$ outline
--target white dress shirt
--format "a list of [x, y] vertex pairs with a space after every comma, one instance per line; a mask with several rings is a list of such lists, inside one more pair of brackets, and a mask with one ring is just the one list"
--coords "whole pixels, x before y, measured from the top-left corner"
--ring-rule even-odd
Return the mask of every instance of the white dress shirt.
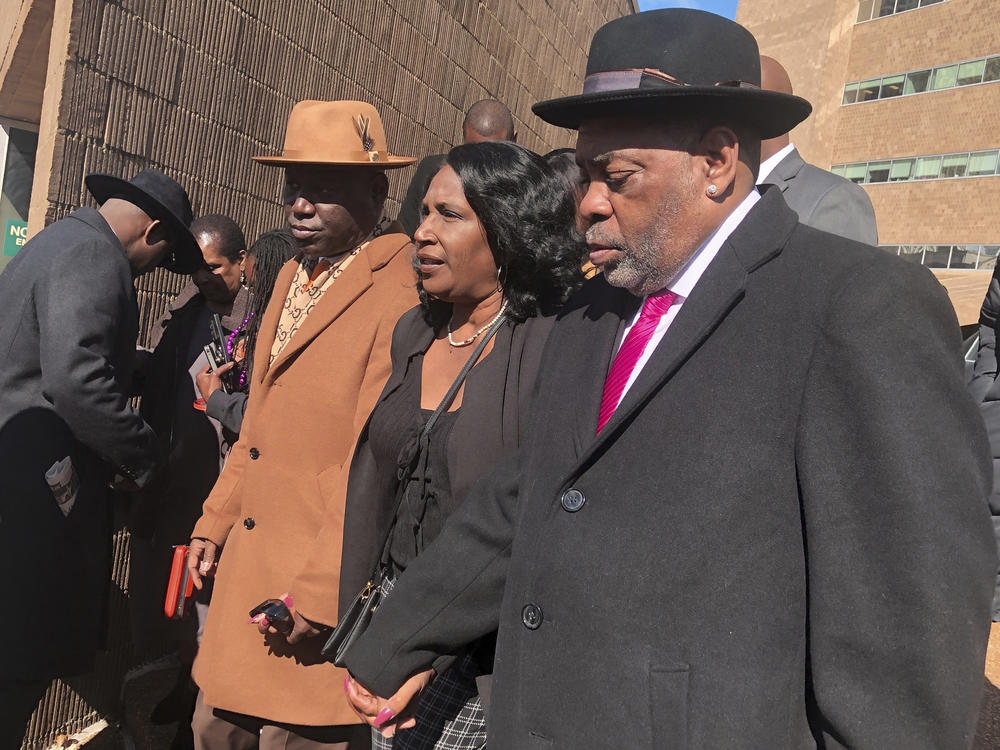
[[794, 143], [790, 143], [780, 150], [763, 161], [760, 166], [756, 184], [763, 184], [765, 180], [777, 165], [788, 155], [795, 149]]
[[[676, 299], [666, 314], [661, 317], [651, 337], [638, 360], [622, 392], [622, 398], [630, 389], [680, 310], [686, 298], [688, 298], [706, 269], [717, 254], [720, 248], [745, 217], [750, 210], [760, 199], [760, 194], [755, 188], [736, 208], [694, 254], [681, 273], [666, 287], [676, 295]], [[641, 306], [629, 322], [622, 336], [622, 342], [640, 316]]]

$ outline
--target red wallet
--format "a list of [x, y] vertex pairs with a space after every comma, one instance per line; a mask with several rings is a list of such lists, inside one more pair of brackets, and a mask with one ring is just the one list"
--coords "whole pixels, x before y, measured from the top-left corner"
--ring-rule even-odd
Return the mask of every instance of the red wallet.
[[164, 605], [164, 610], [166, 617], [174, 619], [181, 619], [185, 613], [188, 598], [192, 595], [194, 587], [186, 563], [186, 559], [189, 547], [185, 545], [178, 545], [174, 547], [174, 552]]

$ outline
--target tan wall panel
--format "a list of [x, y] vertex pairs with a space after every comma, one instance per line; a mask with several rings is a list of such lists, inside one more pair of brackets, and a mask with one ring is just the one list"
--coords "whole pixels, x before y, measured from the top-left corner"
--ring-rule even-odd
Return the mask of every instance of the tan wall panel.
[[1000, 224], [997, 220], [997, 208], [1000, 204], [1000, 177], [987, 177], [871, 185], [865, 186], [875, 208], [880, 244], [1000, 244]]
[[761, 52], [780, 61], [789, 73], [795, 93], [812, 102], [814, 112], [807, 120], [792, 131], [791, 136], [805, 159], [816, 164], [829, 164], [833, 150], [837, 115], [851, 47], [851, 34], [857, 14], [857, 0], [742, 0], [738, 5], [736, 20], [750, 30], [757, 38]]
[[1000, 81], [976, 86], [879, 100], [840, 107], [836, 128], [837, 135], [831, 157], [832, 164], [894, 157], [928, 155], [942, 153], [1000, 148]]
[[844, 82], [860, 80], [1000, 53], [1000, 15], [996, 0], [950, 0], [942, 3], [857, 24], [853, 32], [850, 58]]

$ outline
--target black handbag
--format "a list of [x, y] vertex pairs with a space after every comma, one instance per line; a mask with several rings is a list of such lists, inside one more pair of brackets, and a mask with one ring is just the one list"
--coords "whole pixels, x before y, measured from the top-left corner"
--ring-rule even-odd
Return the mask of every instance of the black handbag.
[[[396, 497], [391, 521], [383, 536], [380, 557], [370, 578], [354, 598], [346, 611], [339, 616], [338, 623], [322, 648], [321, 654], [339, 667], [345, 667], [344, 656], [357, 639], [364, 633], [382, 600], [382, 590], [383, 584], [390, 571], [387, 549], [406, 487], [405, 482], [401, 481]], [[409, 477], [417, 466], [421, 456], [426, 456], [430, 432], [440, 415], [451, 402], [485, 347], [504, 321], [502, 314], [488, 329], [437, 407], [428, 419], [420, 434], [417, 450], [410, 459], [408, 467], [401, 471], [400, 477]]]

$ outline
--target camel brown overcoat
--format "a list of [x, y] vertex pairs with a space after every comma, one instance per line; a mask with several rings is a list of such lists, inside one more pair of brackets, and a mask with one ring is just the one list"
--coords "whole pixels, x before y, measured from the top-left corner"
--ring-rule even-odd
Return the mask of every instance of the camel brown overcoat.
[[270, 368], [268, 362], [280, 312], [298, 264], [291, 260], [281, 272], [261, 325], [248, 404], [240, 436], [219, 479], [208, 498], [192, 535], [223, 545], [213, 595], [194, 675], [208, 705], [282, 723], [321, 726], [359, 722], [347, 704], [343, 691], [344, 673], [318, 655], [325, 638], [311, 638], [291, 648], [282, 640], [265, 639], [248, 620], [248, 611], [262, 601], [289, 591], [321, 526], [343, 519], [342, 495], [330, 492], [349, 463], [350, 451], [389, 375], [391, 334], [400, 315], [417, 303], [409, 237], [395, 232], [378, 237], [366, 246], [324, 294]]

